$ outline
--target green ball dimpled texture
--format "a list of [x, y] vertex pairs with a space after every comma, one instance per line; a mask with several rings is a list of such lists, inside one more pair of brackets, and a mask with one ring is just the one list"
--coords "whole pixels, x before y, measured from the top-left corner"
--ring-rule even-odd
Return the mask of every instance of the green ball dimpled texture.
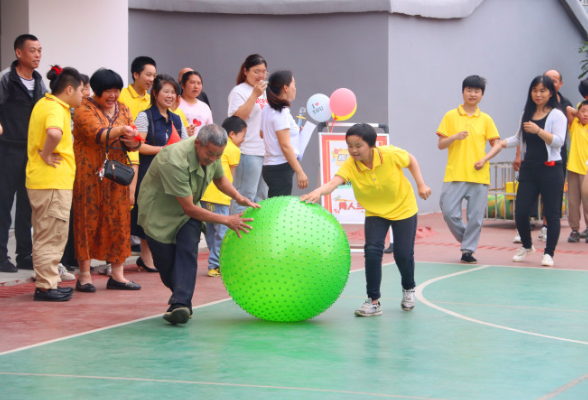
[[221, 246], [219, 263], [225, 287], [236, 303], [247, 312], [263, 320], [284, 322], [301, 321], [315, 317], [329, 308], [341, 294], [349, 276], [351, 259], [349, 244], [345, 233], [338, 221], [320, 205], [301, 202], [298, 197], [282, 196], [261, 201], [259, 209], [248, 208], [242, 217], [255, 219], [247, 223], [254, 228], [248, 234], [242, 232], [240, 239], [232, 229], [227, 232]]

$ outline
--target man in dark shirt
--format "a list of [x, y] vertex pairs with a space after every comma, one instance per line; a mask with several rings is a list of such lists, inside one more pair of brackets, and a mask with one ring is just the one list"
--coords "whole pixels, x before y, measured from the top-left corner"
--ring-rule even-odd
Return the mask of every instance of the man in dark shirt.
[[[41, 57], [41, 45], [35, 36], [28, 34], [18, 36], [14, 43], [16, 59], [10, 67], [0, 73], [0, 122], [2, 129], [0, 136], [0, 272], [16, 272], [18, 268], [32, 270], [31, 208], [25, 186], [26, 175], [28, 127], [31, 113], [35, 104], [47, 91], [41, 76], [35, 69], [38, 68]], [[9, 260], [7, 247], [9, 232], [11, 224], [11, 211], [16, 194], [15, 232], [16, 244], [16, 266]]]

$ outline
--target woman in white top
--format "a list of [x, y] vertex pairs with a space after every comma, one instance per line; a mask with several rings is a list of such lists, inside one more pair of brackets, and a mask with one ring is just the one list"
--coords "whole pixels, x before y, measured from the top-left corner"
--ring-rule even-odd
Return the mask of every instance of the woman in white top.
[[180, 100], [179, 108], [183, 111], [190, 126], [188, 130], [189, 136], [197, 135], [200, 129], [205, 125], [213, 123], [212, 114], [209, 106], [202, 101], [197, 99], [197, 97], [202, 91], [203, 83], [201, 75], [195, 71], [187, 71], [182, 77], [181, 83], [182, 89], [182, 94]]
[[567, 124], [566, 116], [558, 109], [557, 93], [553, 81], [547, 76], [541, 75], [534, 78], [529, 88], [527, 101], [515, 135], [501, 141], [503, 148], [521, 146], [523, 160], [520, 167], [516, 201], [515, 206], [515, 222], [522, 242], [522, 246], [512, 259], [517, 262], [523, 261], [527, 256], [535, 251], [532, 241], [529, 223], [533, 203], [536, 203], [538, 196], [541, 195], [543, 206], [543, 213], [547, 222], [547, 239], [541, 266], [554, 266], [553, 257], [560, 233], [561, 204], [562, 200], [564, 183], [564, 175], [562, 165], [561, 148], [565, 141]]
[[292, 194], [292, 179], [295, 172], [296, 174], [298, 186], [301, 190], [308, 186], [308, 180], [298, 160], [300, 129], [291, 115], [289, 106], [296, 96], [295, 80], [291, 71], [279, 71], [272, 74], [268, 81], [267, 92], [268, 106], [262, 112], [261, 134], [265, 145], [265, 154], [262, 175], [269, 188], [267, 197], [288, 196]]
[[[245, 139], [240, 148], [241, 152], [240, 162], [235, 171], [233, 184], [240, 193], [250, 200], [257, 203], [267, 198], [268, 189], [261, 175], [265, 151], [264, 143], [260, 135], [261, 115], [262, 110], [267, 104], [265, 91], [267, 84], [265, 80], [267, 75], [267, 64], [264, 58], [258, 54], [253, 54], [248, 56], [241, 66], [236, 81], [236, 85], [231, 91], [228, 97], [228, 116], [238, 116], [247, 123], [247, 131]], [[231, 201], [230, 214], [234, 214], [242, 211], [246, 208]]]

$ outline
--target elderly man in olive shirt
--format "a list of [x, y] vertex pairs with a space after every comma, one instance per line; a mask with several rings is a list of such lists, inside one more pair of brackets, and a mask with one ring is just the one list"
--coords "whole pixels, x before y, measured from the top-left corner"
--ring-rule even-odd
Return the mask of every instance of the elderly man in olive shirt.
[[217, 125], [211, 124], [202, 128], [197, 136], [164, 148], [156, 156], [142, 182], [138, 200], [139, 209], [138, 222], [145, 231], [155, 266], [159, 270], [162, 281], [173, 292], [164, 319], [174, 325], [187, 322], [192, 312], [191, 302], [195, 286], [198, 248], [203, 222], [221, 223], [234, 230], [240, 238], [240, 231], [248, 233], [251, 226], [247, 224], [252, 218], [241, 218], [242, 213], [229, 216], [225, 216], [213, 213], [201, 207], [199, 202], [208, 185], [213, 182], [219, 190], [232, 198], [240, 205], [258, 208], [258, 204], [252, 202], [238, 192], [224, 175], [220, 159], [227, 142], [227, 134], [223, 128]]

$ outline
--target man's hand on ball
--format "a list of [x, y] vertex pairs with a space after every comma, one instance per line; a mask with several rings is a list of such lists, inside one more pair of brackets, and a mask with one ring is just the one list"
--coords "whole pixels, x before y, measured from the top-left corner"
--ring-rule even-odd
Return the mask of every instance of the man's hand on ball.
[[254, 208], [258, 208], [262, 207], [260, 205], [256, 203], [251, 201], [247, 198], [244, 196], [240, 195], [235, 198], [236, 203], [242, 206], [245, 206]]
[[242, 218], [243, 212], [232, 215], [228, 217], [228, 221], [226, 225], [231, 229], [235, 231], [238, 237], [241, 238], [240, 230], [248, 234], [253, 227], [245, 223], [255, 220], [252, 218]]

